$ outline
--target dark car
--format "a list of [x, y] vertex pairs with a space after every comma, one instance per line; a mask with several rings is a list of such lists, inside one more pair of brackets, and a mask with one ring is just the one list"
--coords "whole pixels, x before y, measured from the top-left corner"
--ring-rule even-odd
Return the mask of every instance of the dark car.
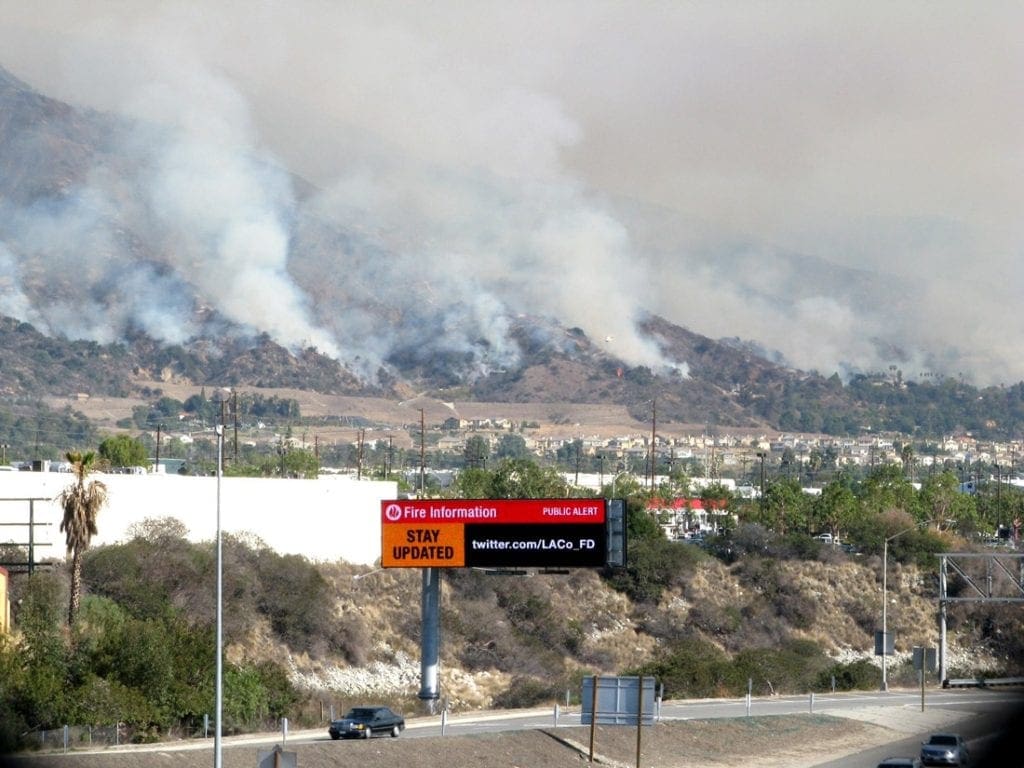
[[332, 739], [347, 738], [369, 738], [376, 734], [388, 734], [393, 737], [397, 737], [405, 729], [405, 722], [404, 717], [395, 713], [387, 707], [378, 706], [376, 707], [356, 707], [347, 712], [341, 719], [333, 721], [329, 727], [329, 734]]
[[915, 757], [890, 757], [885, 759], [878, 764], [877, 768], [921, 768], [921, 763], [919, 759]]
[[966, 741], [958, 734], [932, 734], [928, 740], [922, 743], [920, 758], [924, 766], [940, 765], [945, 766], [965, 766], [970, 761]]

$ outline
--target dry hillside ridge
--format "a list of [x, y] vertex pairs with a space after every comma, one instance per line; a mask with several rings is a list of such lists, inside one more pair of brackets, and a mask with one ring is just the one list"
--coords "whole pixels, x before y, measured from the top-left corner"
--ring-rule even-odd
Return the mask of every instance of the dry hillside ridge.
[[[732, 653], [742, 644], [775, 646], [783, 633], [817, 642], [838, 661], [847, 662], [862, 658], [873, 660], [873, 632], [881, 617], [880, 559], [868, 557], [862, 560], [829, 562], [778, 561], [782, 576], [815, 605], [813, 621], [804, 629], [786, 628], [768, 617], [737, 627], [731, 617], [759, 602], [758, 588], [741, 584], [734, 568], [712, 559], [702, 561], [684, 587], [667, 591], [658, 605], [633, 604], [627, 597], [611, 589], [595, 571], [581, 570], [565, 575], [540, 575], [524, 580], [522, 586], [551, 601], [553, 615], [582, 627], [582, 641], [576, 657], [564, 660], [567, 667], [613, 675], [653, 658], [664, 642], [649, 631], [654, 625], [662, 638], [685, 626], [699, 610], [702, 636]], [[356, 665], [302, 654], [292, 654], [274, 644], [267, 626], [257, 625], [244, 647], [231, 649], [240, 656], [286, 657], [294, 683], [307, 690], [336, 691], [354, 695], [402, 696], [415, 691], [419, 683], [418, 643], [420, 572], [393, 568], [356, 581], [350, 575], [360, 569], [341, 563], [321, 566], [336, 593], [338, 615], [357, 613], [373, 630], [365, 664]], [[888, 622], [897, 639], [897, 656], [889, 660], [893, 667], [909, 657], [912, 646], [937, 644], [936, 606], [929, 578], [916, 567], [890, 563]], [[509, 685], [512, 675], [492, 669], [462, 670], [451, 636], [442, 632], [441, 689], [454, 712], [485, 708]], [[496, 615], [484, 606], [457, 602], [452, 589], [442, 581], [442, 614], [459, 616], [458, 621], [487, 625]], [[984, 648], [959, 648], [953, 632], [950, 636], [950, 668], [998, 668], [1000, 660], [989, 657]], [[499, 620], [492, 633], [501, 633], [504, 620]], [[714, 625], [720, 615], [723, 626]]]

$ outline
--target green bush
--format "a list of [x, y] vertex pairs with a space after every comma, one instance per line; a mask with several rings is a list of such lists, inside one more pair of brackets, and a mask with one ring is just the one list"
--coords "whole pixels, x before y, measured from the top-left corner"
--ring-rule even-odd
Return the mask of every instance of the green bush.
[[847, 663], [837, 663], [823, 670], [818, 674], [814, 690], [830, 690], [834, 676], [836, 691], [871, 690], [878, 688], [880, 681], [880, 672], [879, 667], [867, 659], [862, 659]]
[[815, 642], [804, 640], [790, 640], [777, 647], [744, 650], [731, 657], [707, 640], [692, 638], [676, 645], [669, 653], [657, 660], [627, 674], [652, 675], [664, 684], [666, 698], [694, 697], [700, 698], [744, 695], [748, 689], [748, 682], [752, 683], [755, 693], [798, 693], [813, 689], [821, 672], [828, 666], [828, 658]]
[[813, 598], [805, 594], [795, 585], [790, 577], [782, 572], [777, 560], [752, 556], [744, 559], [736, 567], [736, 574], [745, 586], [761, 595], [779, 616], [792, 626], [799, 629], [809, 629], [816, 619], [817, 603]]
[[657, 603], [667, 588], [683, 584], [687, 576], [693, 573], [698, 563], [707, 557], [699, 547], [683, 544], [660, 537], [641, 539], [635, 543], [631, 542], [628, 551], [626, 568], [614, 571], [608, 577], [610, 584], [617, 590], [626, 594], [636, 602]]
[[745, 692], [748, 679], [752, 680], [756, 691], [780, 693], [802, 693], [813, 689], [819, 674], [829, 663], [828, 657], [815, 642], [806, 640], [790, 640], [778, 647], [744, 650], [736, 654], [733, 663], [734, 673], [741, 683], [741, 690], [733, 690], [734, 696]]
[[496, 708], [511, 709], [528, 708], [556, 700], [559, 693], [555, 685], [548, 681], [543, 681], [536, 678], [523, 676], [516, 676], [511, 681], [509, 687], [493, 699]]
[[735, 689], [729, 657], [718, 648], [706, 640], [692, 638], [679, 643], [665, 656], [642, 666], [638, 669], [623, 674], [653, 676], [664, 685], [666, 698], [712, 697], [732, 694]]

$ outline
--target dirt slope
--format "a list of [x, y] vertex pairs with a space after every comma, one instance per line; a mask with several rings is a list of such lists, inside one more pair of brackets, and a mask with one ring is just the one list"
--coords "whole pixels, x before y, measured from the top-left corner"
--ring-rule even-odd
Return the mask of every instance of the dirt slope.
[[[892, 740], [898, 734], [876, 725], [826, 716], [808, 715], [706, 721], [666, 722], [641, 730], [641, 765], [647, 768], [682, 768], [746, 764], [755, 757], [758, 765], [773, 768], [812, 766], [826, 759]], [[357, 765], [364, 768], [579, 768], [589, 763], [590, 728], [577, 727], [452, 737], [408, 738], [345, 742], [324, 742], [285, 746], [285, 751], [295, 751], [300, 768], [323, 768], [340, 765]], [[212, 763], [212, 745], [201, 750], [175, 751], [128, 750], [119, 754], [37, 757], [11, 760], [10, 765], [28, 768], [206, 768]], [[598, 726], [594, 739], [595, 765], [636, 766], [637, 737], [635, 728]], [[225, 741], [224, 768], [249, 768], [256, 764], [257, 749], [266, 750], [272, 746], [234, 745]], [[822, 744], [830, 745], [823, 754]]]

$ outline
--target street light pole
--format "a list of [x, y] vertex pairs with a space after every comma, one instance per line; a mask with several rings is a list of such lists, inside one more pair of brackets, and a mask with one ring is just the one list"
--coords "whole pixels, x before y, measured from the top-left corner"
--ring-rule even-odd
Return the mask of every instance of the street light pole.
[[215, 667], [215, 723], [214, 768], [222, 768], [223, 762], [222, 746], [223, 694], [223, 542], [221, 520], [221, 488], [223, 473], [225, 429], [225, 400], [232, 392], [231, 388], [223, 387], [216, 392], [215, 397], [221, 404], [221, 421], [215, 427], [217, 442], [216, 493], [216, 652]]
[[756, 455], [760, 460], [760, 488], [759, 503], [762, 514], [764, 513], [765, 507], [765, 465], [766, 453], [763, 451], [758, 451]]
[[888, 570], [887, 565], [887, 555], [889, 542], [908, 532], [915, 530], [916, 526], [902, 530], [885, 539], [883, 545], [883, 575], [882, 626], [882, 641], [881, 645], [882, 655], [882, 659], [881, 670], [882, 676], [881, 691], [888, 691], [887, 672], [888, 634], [887, 627], [887, 574]]
[[223, 569], [221, 519], [221, 481], [223, 470], [224, 424], [220, 424], [215, 427], [218, 447], [216, 486], [217, 501], [216, 508], [216, 650], [215, 673], [215, 725], [214, 768], [222, 768], [222, 723], [223, 701], [223, 592], [222, 573]]

